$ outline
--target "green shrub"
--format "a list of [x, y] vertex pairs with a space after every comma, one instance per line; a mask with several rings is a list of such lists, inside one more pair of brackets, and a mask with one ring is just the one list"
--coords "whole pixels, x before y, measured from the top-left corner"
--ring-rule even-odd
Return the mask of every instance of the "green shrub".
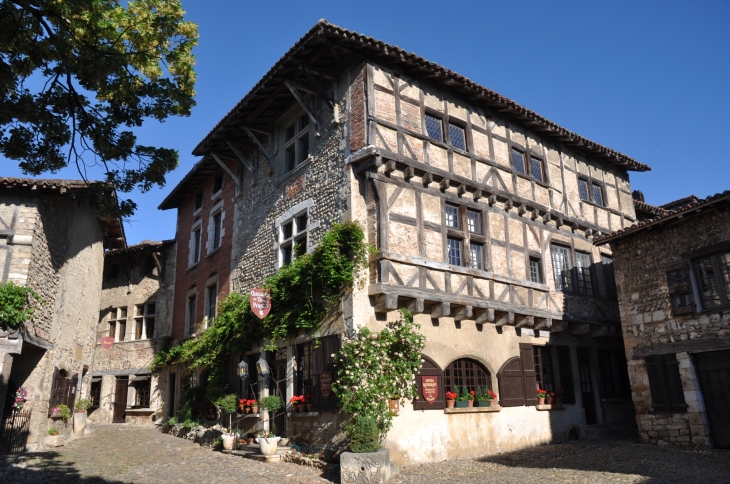
[[361, 453], [374, 452], [378, 450], [380, 433], [376, 420], [369, 417], [358, 416], [351, 419], [345, 430], [350, 440], [350, 449], [356, 453]]
[[69, 407], [63, 404], [61, 404], [57, 406], [60, 410], [60, 415], [63, 420], [66, 421], [71, 417], [71, 413]]
[[34, 291], [28, 287], [16, 285], [12, 281], [5, 283], [0, 283], [0, 325], [16, 328], [29, 319], [35, 310], [35, 308], [28, 306], [31, 298], [41, 303], [43, 302], [42, 298]]
[[259, 407], [266, 409], [270, 413], [276, 412], [278, 409], [282, 408], [283, 404], [282, 398], [279, 396], [270, 396], [259, 399]]
[[50, 428], [47, 432], [49, 436], [54, 436], [59, 434], [59, 432], [58, 430], [54, 428]]
[[217, 437], [214, 441], [214, 447], [216, 448], [220, 448], [223, 446], [223, 442], [222, 437]]
[[216, 400], [213, 404], [219, 407], [226, 412], [231, 413], [236, 413], [238, 406], [238, 395], [234, 394], [228, 394]]
[[80, 400], [76, 401], [74, 406], [75, 410], [80, 412], [88, 410], [91, 407], [92, 403], [90, 399], [78, 399]]
[[178, 424], [178, 418], [176, 417], [170, 417], [167, 421], [167, 425], [169, 426], [173, 426]]

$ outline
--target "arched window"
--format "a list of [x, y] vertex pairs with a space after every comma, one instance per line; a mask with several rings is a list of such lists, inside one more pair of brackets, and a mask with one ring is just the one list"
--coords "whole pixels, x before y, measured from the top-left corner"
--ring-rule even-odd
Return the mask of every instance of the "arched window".
[[444, 391], [460, 392], [463, 387], [466, 387], [468, 391], [476, 390], [478, 387], [491, 389], [491, 375], [482, 365], [471, 359], [459, 359], [452, 362], [444, 371]]

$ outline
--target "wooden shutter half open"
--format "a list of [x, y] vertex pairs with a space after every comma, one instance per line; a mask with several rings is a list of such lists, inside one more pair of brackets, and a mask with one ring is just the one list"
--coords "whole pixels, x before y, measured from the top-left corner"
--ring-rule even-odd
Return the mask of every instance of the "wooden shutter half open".
[[666, 378], [669, 401], [671, 406], [671, 410], [682, 412], [686, 411], [687, 406], [685, 400], [676, 354], [666, 354], [661, 356], [663, 356]]
[[521, 357], [513, 357], [504, 363], [497, 374], [499, 387], [499, 391], [500, 405], [504, 407], [517, 406], [524, 406], [526, 402], [524, 394], [524, 377], [522, 369]]
[[[416, 375], [417, 393], [414, 403], [414, 410], [433, 410], [445, 408], [445, 389], [443, 383], [443, 370], [432, 359], [425, 355], [421, 355], [423, 362], [418, 374]], [[421, 376], [437, 376], [438, 395], [436, 400], [430, 404], [423, 398]]]
[[650, 385], [653, 411], [667, 411], [671, 409], [671, 403], [666, 392], [667, 388], [667, 384], [664, 377], [663, 360], [660, 355], [650, 355], [645, 358], [645, 362]]
[[538, 405], [536, 375], [534, 365], [533, 348], [533, 344], [520, 343], [520, 357], [522, 362], [522, 366], [524, 378], [524, 383], [525, 405], [530, 406]]

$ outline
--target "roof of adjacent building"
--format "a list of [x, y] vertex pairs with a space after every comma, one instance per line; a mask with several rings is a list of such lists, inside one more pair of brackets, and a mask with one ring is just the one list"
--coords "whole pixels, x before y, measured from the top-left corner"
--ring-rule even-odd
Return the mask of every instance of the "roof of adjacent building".
[[[730, 189], [723, 192], [709, 196], [703, 200], [693, 196], [695, 200], [691, 201], [689, 196], [679, 200], [681, 201], [690, 200], [690, 202], [681, 204], [679, 209], [671, 210], [662, 209], [665, 213], [659, 214], [654, 218], [639, 222], [631, 226], [596, 238], [593, 242], [597, 245], [601, 245], [614, 240], [628, 236], [655, 226], [661, 225], [674, 220], [680, 219], [686, 216], [721, 204], [730, 201]], [[675, 203], [676, 201], [662, 206], [663, 207]]]
[[126, 246], [128, 247], [111, 250], [105, 252], [105, 257], [109, 257], [125, 255], [138, 252], [142, 252], [150, 250], [159, 250], [175, 244], [175, 240], [173, 238], [172, 240], [154, 241], [145, 240], [137, 244]]
[[[29, 190], [39, 193], [50, 193], [62, 195], [72, 192], [86, 191], [93, 187], [100, 187], [109, 191], [111, 196], [116, 198], [116, 191], [114, 185], [108, 182], [96, 181], [54, 179], [25, 178], [12, 177], [0, 177], [0, 185], [9, 188]], [[109, 219], [98, 218], [104, 235], [104, 249], [117, 249], [126, 247], [126, 238], [122, 220], [118, 217]]]
[[664, 216], [670, 214], [672, 210], [668, 210], [662, 207], [649, 204], [643, 201], [638, 200], [634, 199], [633, 201], [636, 212], [643, 212], [650, 215], [660, 216]]
[[[266, 109], [272, 109], [277, 101], [272, 101], [272, 96], [288, 99], [288, 91], [284, 89], [285, 81], [301, 75], [303, 66], [316, 71], [324, 71], [340, 62], [340, 56], [355, 56], [371, 60], [396, 70], [411, 78], [425, 78], [460, 97], [467, 97], [473, 105], [482, 106], [557, 143], [572, 147], [576, 151], [609, 163], [616, 164], [627, 170], [648, 171], [650, 167], [626, 155], [587, 139], [563, 127], [503, 96], [457, 73], [398, 47], [321, 20], [277, 61], [263, 77], [205, 137], [193, 151], [193, 155], [204, 156], [226, 138], [228, 132], [236, 130], [242, 133], [241, 126], [255, 127], [256, 122], [263, 126], [273, 121], [264, 115]], [[186, 188], [191, 184], [202, 180], [198, 172], [217, 169], [214, 161], [205, 159], [198, 162], [162, 203], [159, 209], [168, 209], [177, 206], [189, 192]], [[333, 48], [342, 50], [333, 53]]]

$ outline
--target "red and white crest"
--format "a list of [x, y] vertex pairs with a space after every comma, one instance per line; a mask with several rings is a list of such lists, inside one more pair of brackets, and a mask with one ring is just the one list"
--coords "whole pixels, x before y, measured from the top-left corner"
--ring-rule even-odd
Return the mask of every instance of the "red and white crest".
[[271, 307], [270, 289], [250, 288], [250, 307], [254, 314], [261, 319], [265, 318], [269, 314]]

